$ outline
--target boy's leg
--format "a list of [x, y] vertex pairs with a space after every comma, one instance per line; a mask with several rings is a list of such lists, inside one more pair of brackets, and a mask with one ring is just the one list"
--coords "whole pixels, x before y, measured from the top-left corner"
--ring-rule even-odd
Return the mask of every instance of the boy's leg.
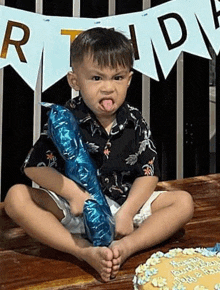
[[122, 264], [128, 257], [137, 252], [141, 250], [149, 248], [165, 240], [175, 233], [179, 229], [191, 219], [193, 214], [194, 208], [192, 198], [187, 192], [181, 191], [174, 192], [165, 192], [159, 196], [157, 198], [152, 204], [152, 215], [150, 216], [142, 223], [140, 227], [133, 231], [130, 235], [126, 236], [119, 240], [112, 243], [111, 247], [114, 256], [113, 261], [113, 267], [112, 276], [116, 275], [118, 271], [118, 266]]
[[109, 281], [112, 267], [113, 252], [109, 248], [103, 247], [93, 247], [87, 240], [73, 236], [61, 223], [60, 221], [63, 217], [63, 213], [49, 195], [44, 191], [40, 189], [36, 189], [23, 185], [14, 185], [9, 191], [5, 199], [5, 209], [8, 215], [30, 235], [45, 244], [58, 250], [71, 254], [80, 259], [84, 260], [92, 266], [100, 275], [104, 281]]

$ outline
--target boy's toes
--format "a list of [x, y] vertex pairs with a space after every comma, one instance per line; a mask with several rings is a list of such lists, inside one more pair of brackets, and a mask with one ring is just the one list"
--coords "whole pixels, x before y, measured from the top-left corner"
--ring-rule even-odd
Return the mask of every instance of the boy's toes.
[[108, 248], [103, 248], [102, 256], [105, 261], [108, 262], [112, 261], [113, 257], [113, 255], [112, 251]]
[[113, 261], [112, 259], [113, 266], [120, 266], [121, 262], [121, 257], [119, 249], [117, 247], [112, 249], [113, 253]]
[[111, 275], [111, 279], [114, 279], [117, 275], [119, 271], [120, 267], [119, 263], [118, 265], [114, 265], [112, 268]]
[[106, 273], [109, 273], [109, 269], [111, 269], [113, 265], [112, 261], [103, 261], [102, 264], [104, 268]]
[[111, 268], [107, 268], [100, 274], [102, 275], [100, 275], [102, 279], [104, 282], [108, 282], [110, 280], [111, 272]]

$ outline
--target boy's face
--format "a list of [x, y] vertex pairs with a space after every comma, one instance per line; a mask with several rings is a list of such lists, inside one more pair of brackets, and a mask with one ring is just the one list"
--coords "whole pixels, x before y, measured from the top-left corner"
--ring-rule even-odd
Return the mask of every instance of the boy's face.
[[123, 103], [125, 100], [127, 92], [133, 73], [127, 67], [119, 66], [116, 69], [111, 67], [101, 67], [90, 57], [86, 56], [81, 64], [74, 66], [74, 71], [68, 74], [68, 81], [71, 87], [73, 87], [76, 91], [80, 91], [82, 96], [85, 103], [93, 112], [101, 123], [105, 119], [113, 120], [118, 109]]

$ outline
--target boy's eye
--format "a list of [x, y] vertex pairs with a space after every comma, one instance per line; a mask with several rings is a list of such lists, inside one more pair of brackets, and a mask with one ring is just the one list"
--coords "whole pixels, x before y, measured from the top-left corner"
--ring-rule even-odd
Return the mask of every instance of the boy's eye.
[[123, 78], [123, 76], [119, 75], [120, 76], [115, 76], [115, 80], [122, 80]]
[[92, 80], [98, 81], [102, 78], [98, 76], [94, 76], [93, 75]]

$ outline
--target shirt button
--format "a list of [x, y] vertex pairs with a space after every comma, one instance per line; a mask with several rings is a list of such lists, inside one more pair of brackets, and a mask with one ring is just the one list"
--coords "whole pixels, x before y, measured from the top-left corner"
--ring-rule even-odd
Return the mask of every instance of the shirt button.
[[105, 178], [105, 182], [108, 183], [109, 183], [109, 178]]

